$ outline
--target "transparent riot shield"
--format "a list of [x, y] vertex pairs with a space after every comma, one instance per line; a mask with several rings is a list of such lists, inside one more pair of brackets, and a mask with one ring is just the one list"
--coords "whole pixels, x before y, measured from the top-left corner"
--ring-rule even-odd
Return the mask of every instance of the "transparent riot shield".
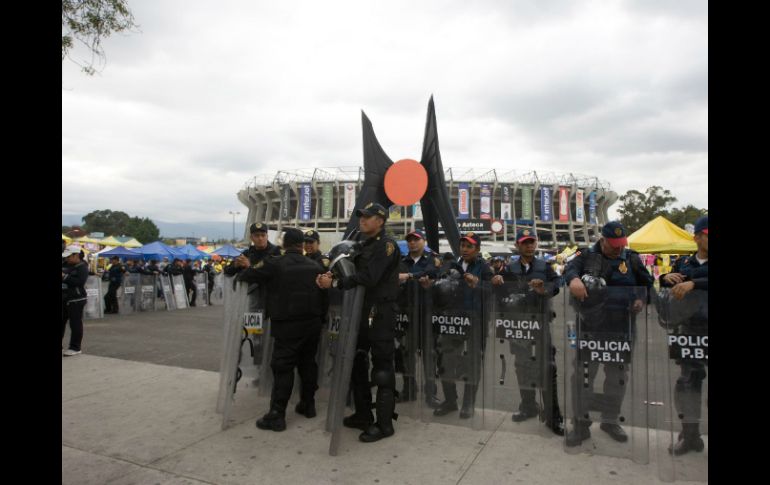
[[214, 288], [210, 289], [211, 293], [211, 305], [219, 305], [223, 304], [223, 292], [225, 277], [226, 276], [222, 273], [215, 274], [213, 287]]
[[660, 480], [665, 481], [708, 481], [708, 290], [692, 290], [679, 299], [673, 296], [670, 288], [663, 288], [655, 296], [656, 321], [660, 324], [651, 323], [652, 344], [651, 348], [656, 396], [650, 411], [656, 411], [655, 444]]
[[141, 312], [152, 311], [156, 310], [157, 290], [156, 275], [150, 275], [142, 274], [139, 278], [139, 291], [140, 291], [137, 310]]
[[485, 317], [488, 331], [484, 365], [484, 425], [490, 429], [554, 436], [550, 428], [559, 424], [559, 412], [552, 375], [552, 347], [550, 325], [552, 320], [551, 301], [553, 286], [547, 285], [540, 290], [532, 289], [526, 281], [510, 281], [498, 286], [492, 285], [486, 294], [491, 300]]
[[423, 356], [429, 371], [424, 377], [427, 388], [437, 388], [437, 397], [442, 403], [434, 409], [428, 406], [422, 406], [421, 419], [426, 422], [435, 422], [481, 429], [484, 421], [484, 402], [482, 374], [485, 329], [483, 315], [484, 283], [471, 287], [463, 279], [449, 277], [437, 280], [425, 293], [422, 321], [424, 341], [431, 354], [426, 351]]
[[564, 300], [564, 313], [566, 320], [566, 341], [564, 376], [566, 418], [565, 451], [569, 453], [588, 451], [593, 454], [626, 458], [643, 465], [649, 462], [647, 355], [647, 289], [643, 287], [613, 287], [603, 286], [588, 290], [588, 298], [580, 302], [566, 290]]
[[238, 387], [242, 390], [253, 386], [254, 373], [250, 371], [254, 368], [251, 355], [253, 347], [249, 337], [250, 333], [259, 332], [260, 323], [249, 311], [247, 284], [238, 282], [233, 284], [232, 278], [228, 278], [224, 291], [224, 333], [222, 357], [220, 363], [220, 381], [217, 411], [223, 413], [222, 430], [233, 424], [232, 416]]
[[208, 300], [209, 302], [208, 293], [208, 278], [206, 273], [199, 273], [194, 276], [194, 283], [196, 286], [197, 291], [196, 304], [198, 306], [208, 306]]
[[328, 402], [338, 345], [342, 310], [343, 292], [334, 288], [327, 290], [329, 299], [329, 309], [321, 331], [321, 336], [317, 356], [317, 361], [319, 370], [318, 381], [318, 389], [316, 393], [316, 400]]
[[356, 349], [359, 326], [363, 304], [365, 288], [357, 285], [355, 288], [343, 291], [342, 306], [336, 353], [334, 360], [327, 413], [326, 430], [331, 432], [329, 455], [337, 456], [342, 435], [345, 430], [342, 423], [344, 416]]
[[140, 280], [140, 274], [136, 273], [127, 273], [124, 278], [121, 286], [118, 291], [119, 309], [119, 314], [130, 314], [137, 311], [138, 303], [138, 292]]
[[266, 288], [254, 283], [248, 285], [248, 298], [247, 329], [252, 351], [252, 363], [249, 367], [249, 373], [250, 381], [258, 390], [259, 395], [269, 397], [272, 391], [273, 377], [270, 365], [273, 347], [273, 340], [270, 329], [271, 325], [270, 319], [266, 317]]
[[92, 319], [95, 318], [103, 318], [104, 316], [102, 284], [100, 277], [90, 275], [87, 279], [85, 286], [87, 297], [87, 301], [84, 310], [84, 318]]
[[398, 307], [396, 318], [395, 363], [397, 401], [396, 412], [417, 419], [421, 417], [421, 403], [423, 402], [421, 360], [418, 350], [420, 346], [420, 307], [419, 303], [420, 295], [420, 283], [416, 280], [408, 280], [400, 286], [397, 303]]
[[163, 298], [167, 311], [176, 310], [177, 306], [174, 292], [173, 287], [171, 284], [170, 275], [159, 275]]
[[184, 280], [182, 275], [172, 275], [171, 278], [174, 296], [174, 301], [175, 299], [177, 309], [184, 309], [189, 307], [189, 302], [187, 292], [184, 284]]

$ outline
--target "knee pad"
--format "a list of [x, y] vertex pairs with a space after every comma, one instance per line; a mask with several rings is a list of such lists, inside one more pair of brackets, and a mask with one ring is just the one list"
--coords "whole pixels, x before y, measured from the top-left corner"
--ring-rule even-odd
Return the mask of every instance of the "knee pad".
[[386, 388], [395, 388], [395, 377], [394, 373], [390, 370], [380, 369], [373, 371], [372, 378], [373, 383], [379, 387]]

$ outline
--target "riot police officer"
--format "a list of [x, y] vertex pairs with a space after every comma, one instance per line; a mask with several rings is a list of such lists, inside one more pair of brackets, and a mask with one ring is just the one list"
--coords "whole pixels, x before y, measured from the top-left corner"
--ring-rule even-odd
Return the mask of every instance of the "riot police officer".
[[123, 279], [123, 275], [126, 271], [124, 267], [120, 262], [120, 258], [117, 256], [110, 257], [111, 265], [107, 272], [108, 274], [109, 284], [107, 293], [104, 298], [105, 306], [104, 314], [117, 314], [119, 311], [119, 307], [117, 297], [117, 289], [121, 286]]
[[436, 416], [442, 416], [458, 410], [456, 385], [454, 380], [459, 369], [466, 368], [472, 369], [464, 385], [462, 407], [458, 416], [463, 419], [471, 418], [475, 412], [475, 402], [481, 371], [481, 355], [483, 343], [481, 282], [489, 282], [493, 275], [491, 269], [482, 256], [480, 251], [481, 239], [476, 233], [468, 232], [460, 238], [460, 247], [461, 257], [451, 264], [451, 271], [456, 272], [464, 282], [461, 292], [457, 297], [462, 299], [463, 308], [473, 315], [471, 335], [481, 336], [476, 339], [471, 338], [470, 348], [466, 353], [463, 349], [468, 338], [454, 335], [439, 335], [437, 349], [443, 356], [443, 365], [440, 371], [441, 381], [445, 399], [432, 413]]
[[[545, 260], [535, 257], [538, 243], [536, 232], [527, 228], [522, 228], [517, 231], [515, 244], [520, 256], [518, 260], [510, 262], [508, 266], [502, 268], [492, 279], [493, 285], [502, 285], [504, 281], [513, 283], [530, 297], [521, 303], [526, 306], [543, 311], [546, 320], [542, 334], [543, 342], [537, 347], [538, 361], [548, 359], [547, 374], [543, 378], [542, 396], [545, 407], [544, 412], [546, 425], [558, 435], [564, 435], [563, 419], [559, 408], [556, 383], [557, 379], [555, 358], [556, 348], [551, 344], [550, 323], [553, 316], [552, 297], [559, 293], [559, 277]], [[512, 421], [519, 422], [538, 416], [540, 412], [536, 399], [536, 390], [524, 387], [523, 383], [535, 381], [539, 369], [533, 367], [531, 359], [531, 350], [520, 342], [510, 341], [511, 352], [515, 355], [515, 365], [521, 398], [518, 411], [512, 414]]]
[[224, 273], [229, 276], [232, 276], [244, 269], [256, 264], [268, 256], [280, 256], [280, 249], [268, 241], [268, 230], [267, 226], [261, 223], [253, 223], [250, 227], [250, 238], [252, 243], [248, 249], [242, 254], [235, 258], [233, 262], [224, 269]]
[[65, 247], [62, 255], [64, 262], [62, 269], [62, 330], [61, 335], [63, 340], [68, 320], [71, 330], [70, 340], [68, 349], [63, 351], [63, 356], [72, 356], [80, 354], [83, 335], [83, 327], [82, 318], [87, 299], [85, 285], [88, 278], [88, 271], [87, 264], [81, 260], [81, 250], [79, 246], [73, 245]]
[[[641, 262], [638, 253], [626, 248], [627, 242], [627, 233], [623, 225], [617, 221], [610, 221], [602, 227], [600, 239], [593, 247], [580, 250], [566, 268], [564, 278], [572, 296], [584, 303], [592, 294], [594, 290], [587, 290], [584, 280], [591, 286], [600, 281], [608, 287], [642, 287], [651, 288], [654, 280]], [[596, 397], [602, 401], [602, 423], [599, 427], [617, 442], [627, 442], [628, 436], [617, 422], [625, 392], [624, 382], [628, 382], [628, 366], [607, 363], [603, 363], [605, 375], [604, 394]], [[583, 319], [584, 329], [624, 333], [633, 330], [633, 325], [629, 330], [629, 322], [634, 323], [636, 313], [642, 310], [645, 302], [634, 295], [630, 295], [622, 301], [609, 300], [598, 316]], [[576, 401], [574, 407], [576, 413], [574, 427], [566, 436], [566, 446], [576, 446], [590, 437], [591, 421], [582, 417], [585, 411]], [[590, 362], [588, 369], [589, 375], [587, 389], [592, 389], [598, 369], [599, 362]], [[572, 381], [573, 390], [579, 389], [576, 372]]]
[[[394, 346], [398, 285], [398, 267], [400, 259], [400, 252], [395, 241], [385, 233], [384, 226], [389, 212], [379, 203], [369, 203], [362, 209], [357, 209], [360, 232], [358, 237], [361, 247], [355, 262], [356, 274], [337, 279], [330, 271], [319, 277], [317, 283], [322, 288], [336, 287], [345, 290], [361, 285], [366, 288], [359, 328], [356, 355], [354, 359], [351, 381], [356, 412], [342, 421], [345, 426], [365, 430], [358, 437], [362, 442], [372, 442], [394, 435], [392, 421], [396, 416], [394, 412], [395, 402]], [[372, 382], [377, 385], [376, 406], [377, 420], [375, 423], [371, 410], [371, 389], [368, 374], [369, 367], [368, 356], [371, 351], [372, 359]]]
[[[676, 362], [681, 368], [681, 375], [677, 380], [674, 392], [674, 402], [678, 413], [682, 419], [683, 430], [675, 444], [668, 451], [677, 456], [692, 451], [701, 452], [704, 448], [704, 443], [700, 435], [699, 424], [701, 416], [702, 383], [706, 376], [707, 360], [680, 360]], [[695, 221], [694, 236], [698, 252], [687, 257], [678, 259], [672, 271], [660, 278], [661, 287], [672, 287], [671, 291], [675, 299], [682, 300], [686, 295], [694, 290], [708, 290], [708, 216], [704, 216]], [[702, 334], [708, 331], [707, 313], [699, 311], [689, 316], [687, 321], [679, 323], [679, 328], [675, 329], [680, 334]]]
[[315, 359], [320, 336], [322, 311], [321, 292], [316, 284], [316, 277], [324, 272], [321, 265], [302, 255], [303, 234], [299, 229], [289, 228], [284, 231], [283, 246], [285, 252], [282, 256], [266, 258], [243, 270], [238, 276], [239, 280], [251, 283], [258, 283], [267, 288], [266, 316], [271, 319], [271, 336], [275, 339], [271, 363], [274, 379], [269, 412], [256, 422], [257, 428], [282, 432], [286, 427], [285, 412], [293, 387], [295, 366], [298, 371], [301, 382], [300, 400], [294, 411], [309, 418], [316, 416], [314, 395], [317, 388], [318, 367]]
[[324, 255], [320, 250], [320, 234], [316, 231], [311, 229], [304, 232], [304, 242], [303, 247], [305, 255], [311, 259], [319, 263], [328, 271], [330, 263], [329, 258]]
[[[441, 260], [433, 252], [426, 248], [426, 241], [424, 232], [420, 230], [413, 230], [406, 237], [409, 252], [402, 257], [399, 272], [400, 289], [399, 294], [399, 305], [402, 310], [406, 309], [410, 304], [407, 292], [407, 283], [412, 280], [419, 281], [425, 288], [431, 279], [435, 279], [442, 264]], [[403, 325], [397, 325], [396, 336], [395, 371], [404, 374], [403, 388], [398, 398], [402, 402], [410, 401], [416, 399], [416, 381], [406, 368], [406, 352], [414, 352], [418, 342], [407, 342], [406, 335], [406, 330]], [[440, 403], [436, 396], [435, 383], [431, 381], [432, 387], [426, 382], [426, 405], [435, 408]], [[398, 320], [409, 325], [417, 325], [419, 322], [407, 322], [403, 310], [402, 317]], [[412, 374], [415, 369], [411, 369]]]

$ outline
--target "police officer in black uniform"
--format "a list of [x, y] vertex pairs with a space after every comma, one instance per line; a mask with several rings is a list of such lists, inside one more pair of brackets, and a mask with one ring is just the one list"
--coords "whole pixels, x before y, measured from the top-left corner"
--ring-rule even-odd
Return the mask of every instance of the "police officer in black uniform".
[[63, 356], [72, 356], [80, 354], [83, 335], [83, 327], [82, 318], [87, 299], [85, 287], [88, 277], [88, 264], [81, 260], [81, 252], [80, 247], [73, 245], [66, 247], [62, 254], [64, 261], [62, 269], [62, 328], [61, 335], [63, 340], [68, 320], [71, 330], [70, 340], [68, 349], [63, 351]]
[[234, 260], [233, 263], [224, 268], [224, 273], [229, 276], [232, 276], [244, 269], [254, 265], [268, 256], [279, 256], [281, 253], [278, 247], [269, 242], [268, 237], [268, 230], [267, 226], [261, 223], [253, 223], [250, 227], [250, 238], [252, 243], [248, 249]]
[[[543, 342], [536, 349], [538, 362], [548, 358], [547, 375], [543, 377], [542, 397], [545, 406], [544, 413], [546, 425], [558, 435], [564, 435], [562, 415], [558, 404], [556, 367], [555, 356], [556, 350], [551, 341], [550, 323], [553, 317], [552, 298], [558, 294], [560, 278], [546, 261], [536, 257], [537, 243], [536, 231], [526, 228], [522, 228], [517, 231], [515, 244], [520, 256], [518, 260], [514, 261], [503, 267], [492, 279], [493, 285], [501, 285], [505, 282], [512, 282], [527, 298], [521, 301], [522, 309], [530, 308], [544, 313], [546, 320], [542, 333]], [[519, 422], [538, 416], [541, 411], [536, 401], [536, 390], [523, 387], [524, 383], [536, 381], [539, 369], [532, 366], [530, 348], [518, 342], [510, 341], [511, 352], [515, 355], [515, 367], [520, 388], [521, 400], [518, 411], [512, 414], [512, 421]]]
[[114, 255], [111, 259], [111, 265], [108, 271], [108, 278], [109, 282], [108, 291], [104, 298], [105, 306], [105, 314], [111, 313], [116, 315], [119, 311], [119, 307], [116, 293], [123, 280], [123, 275], [126, 271], [124, 267], [120, 262], [120, 258]]
[[[400, 254], [396, 241], [386, 235], [384, 227], [388, 212], [384, 207], [376, 203], [369, 203], [362, 209], [357, 210], [360, 232], [357, 239], [361, 244], [361, 251], [355, 260], [356, 274], [337, 280], [330, 271], [319, 277], [317, 283], [322, 288], [336, 287], [345, 290], [361, 284], [366, 288], [351, 379], [356, 412], [342, 421], [345, 426], [365, 430], [358, 438], [364, 442], [372, 442], [394, 435], [393, 425], [395, 401], [394, 347], [396, 303], [398, 291], [398, 270]], [[368, 355], [370, 351], [372, 356], [372, 382], [378, 386], [376, 400], [377, 422], [373, 423], [374, 419], [371, 410], [371, 389], [368, 374]]]
[[[683, 430], [675, 444], [668, 450], [676, 456], [692, 451], [701, 452], [704, 448], [704, 443], [700, 435], [699, 424], [701, 416], [702, 383], [706, 376], [707, 361], [702, 360], [677, 361], [681, 368], [681, 374], [675, 386], [674, 401], [677, 411], [683, 422]], [[697, 253], [678, 260], [670, 273], [660, 278], [660, 287], [670, 287], [675, 299], [680, 300], [688, 293], [695, 289], [708, 291], [708, 216], [703, 216], [695, 222], [694, 237], [697, 247]], [[679, 323], [678, 334], [701, 335], [708, 332], [708, 323], [707, 312], [699, 311], [691, 315], [687, 321]]]
[[[587, 290], [584, 280], [591, 286], [600, 278], [610, 287], [652, 287], [654, 279], [645, 268], [636, 252], [625, 248], [627, 244], [626, 230], [620, 222], [612, 221], [603, 226], [600, 239], [593, 247], [580, 249], [565, 270], [565, 281], [571, 293], [578, 301], [583, 302], [592, 295], [593, 290]], [[624, 382], [628, 382], [628, 366], [619, 365], [614, 363], [603, 363], [605, 375], [601, 429], [610, 435], [615, 441], [624, 442], [628, 439], [627, 435], [617, 422], [625, 392]], [[602, 310], [598, 329], [592, 318], [583, 319], [583, 329], [591, 331], [629, 332], [629, 322], [634, 323], [635, 315], [643, 309], [644, 301], [630, 297], [621, 301], [608, 298]], [[566, 446], [576, 446], [589, 437], [591, 421], [581, 417], [585, 410], [578, 409], [579, 405], [575, 402], [575, 426], [566, 436]], [[589, 365], [589, 377], [588, 388], [592, 390], [599, 364], [592, 361]], [[582, 384], [577, 382], [577, 371], [571, 384], [575, 390]]]
[[[401, 258], [399, 277], [400, 288], [399, 295], [399, 305], [401, 309], [408, 308], [407, 282], [417, 280], [425, 287], [429, 286], [431, 280], [435, 280], [442, 264], [441, 260], [433, 252], [426, 248], [426, 240], [424, 232], [420, 230], [415, 230], [406, 235], [406, 239], [409, 252]], [[405, 374], [407, 373], [405, 359], [405, 352], [413, 352], [417, 349], [410, 348], [405, 338], [407, 329], [404, 324], [411, 326], [412, 322], [406, 323], [403, 314], [401, 320], [397, 321], [396, 336], [398, 346], [395, 353], [395, 372]], [[401, 402], [410, 401], [416, 399], [416, 383], [413, 375], [404, 375], [403, 389], [398, 397]], [[434, 408], [441, 403], [436, 396], [436, 387], [434, 381], [430, 381], [431, 388], [426, 387], [426, 404]], [[417, 342], [411, 342], [412, 346], [420, 344]]]
[[320, 251], [320, 234], [316, 231], [311, 229], [304, 231], [304, 245], [303, 243], [304, 252], [306, 256], [322, 265], [327, 272], [331, 261]]
[[183, 279], [186, 292], [190, 303], [190, 307], [196, 307], [197, 290], [194, 279], [196, 271], [194, 268], [190, 259], [186, 259], [183, 266], [182, 271]]
[[265, 258], [239, 273], [238, 280], [259, 284], [267, 289], [266, 316], [271, 319], [271, 336], [275, 338], [271, 364], [274, 380], [271, 398], [270, 411], [256, 422], [257, 428], [282, 431], [286, 429], [285, 412], [293, 387], [295, 366], [298, 371], [301, 381], [300, 401], [295, 408], [296, 412], [310, 418], [316, 416], [314, 395], [317, 388], [318, 367], [315, 359], [320, 336], [322, 309], [322, 293], [316, 284], [316, 277], [324, 272], [322, 266], [303, 255], [303, 234], [299, 229], [289, 228], [284, 231], [283, 246], [285, 252], [282, 256]]

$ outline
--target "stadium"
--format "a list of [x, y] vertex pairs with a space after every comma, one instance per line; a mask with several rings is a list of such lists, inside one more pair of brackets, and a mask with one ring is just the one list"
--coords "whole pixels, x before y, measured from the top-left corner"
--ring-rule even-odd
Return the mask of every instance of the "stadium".
[[[486, 250], [511, 250], [517, 229], [522, 227], [535, 228], [542, 249], [559, 250], [568, 245], [585, 245], [595, 240], [603, 224], [608, 221], [608, 208], [619, 199], [608, 183], [596, 177], [574, 174], [501, 171], [494, 169], [464, 168], [447, 168], [444, 174], [456, 219], [461, 232], [473, 231], [481, 235]], [[281, 170], [274, 174], [257, 175], [246, 181], [236, 196], [248, 211], [244, 237], [248, 241], [248, 226], [255, 222], [267, 224], [272, 242], [284, 227], [297, 227], [317, 230], [321, 236], [321, 250], [326, 251], [342, 237], [364, 178], [364, 169], [360, 166], [345, 167]], [[412, 206], [391, 206], [387, 229], [399, 239], [414, 229], [423, 227], [419, 203]], [[442, 239], [440, 253], [450, 249]]]

